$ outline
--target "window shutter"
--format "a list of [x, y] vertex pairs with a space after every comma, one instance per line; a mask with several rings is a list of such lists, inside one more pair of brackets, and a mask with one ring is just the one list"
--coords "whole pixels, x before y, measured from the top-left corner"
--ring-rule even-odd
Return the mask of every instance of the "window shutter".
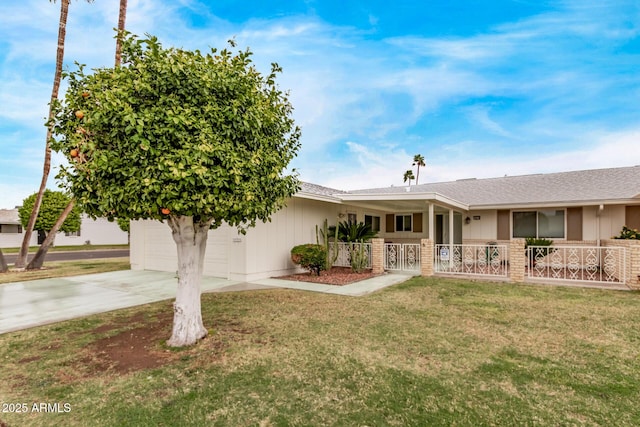
[[640, 206], [626, 206], [625, 211], [625, 224], [628, 228], [635, 229], [640, 229]]
[[583, 221], [583, 212], [582, 207], [578, 207], [574, 208], [567, 208], [567, 234], [566, 236], [567, 240], [574, 240], [579, 241], [583, 239], [582, 235]]
[[510, 224], [509, 222], [510, 218], [510, 214], [509, 210], [497, 210], [497, 240], [511, 240], [510, 231]]
[[413, 213], [413, 232], [422, 233], [423, 227], [422, 221], [423, 215], [422, 213]]
[[388, 233], [394, 232], [395, 230], [395, 225], [394, 214], [386, 214], [386, 230], [384, 230]]

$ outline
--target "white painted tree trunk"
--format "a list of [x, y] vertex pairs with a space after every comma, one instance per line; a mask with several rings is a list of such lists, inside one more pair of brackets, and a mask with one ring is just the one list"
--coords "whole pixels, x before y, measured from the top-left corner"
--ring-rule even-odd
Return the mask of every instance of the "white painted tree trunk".
[[171, 216], [168, 221], [175, 242], [177, 246], [178, 262], [178, 285], [176, 297], [174, 304], [174, 318], [171, 338], [167, 342], [168, 346], [179, 347], [192, 345], [207, 335], [207, 331], [203, 324], [201, 312], [201, 280], [203, 272], [203, 265], [208, 233], [212, 220], [196, 221], [190, 216]]

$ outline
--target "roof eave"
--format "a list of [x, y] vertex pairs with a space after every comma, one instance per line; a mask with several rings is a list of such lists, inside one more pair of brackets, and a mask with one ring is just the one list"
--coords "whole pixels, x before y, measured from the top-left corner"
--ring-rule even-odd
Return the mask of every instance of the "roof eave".
[[640, 204], [640, 200], [633, 198], [629, 199], [613, 199], [591, 200], [565, 201], [553, 201], [537, 202], [515, 203], [493, 204], [476, 204], [468, 206], [470, 210], [512, 209], [537, 208], [573, 207], [611, 205]]
[[463, 210], [469, 210], [469, 205], [453, 199], [438, 193], [416, 193], [406, 192], [408, 193], [369, 194], [365, 193], [349, 194], [340, 194], [335, 196], [339, 197], [343, 202], [360, 202], [391, 201], [411, 201], [422, 200], [428, 202], [436, 203]]
[[295, 193], [293, 197], [327, 202], [332, 203], [341, 204], [342, 202], [340, 199], [334, 196], [324, 195], [302, 191], [298, 191], [300, 192]]

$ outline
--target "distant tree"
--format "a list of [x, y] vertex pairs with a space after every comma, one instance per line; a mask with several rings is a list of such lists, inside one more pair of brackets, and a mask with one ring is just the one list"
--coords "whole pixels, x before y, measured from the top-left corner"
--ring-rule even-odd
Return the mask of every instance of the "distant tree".
[[412, 166], [417, 166], [416, 178], [416, 185], [418, 185], [419, 181], [419, 174], [420, 169], [421, 165], [422, 167], [426, 166], [424, 156], [423, 156], [419, 154], [414, 155]]
[[88, 216], [127, 219], [153, 219], [166, 222], [171, 230], [178, 252], [178, 288], [175, 302], [172, 334], [167, 343], [171, 346], [189, 346], [208, 334], [201, 317], [200, 288], [208, 230], [224, 223], [241, 227], [241, 232], [258, 221], [267, 221], [300, 187], [295, 171], [287, 173], [288, 165], [299, 149], [300, 131], [291, 117], [292, 108], [287, 95], [278, 88], [275, 79], [281, 68], [274, 63], [270, 74], [263, 76], [251, 65], [249, 50], [233, 54], [226, 49], [209, 53], [162, 47], [154, 36], [143, 40], [121, 32], [122, 42], [122, 63], [120, 67], [95, 69], [92, 74], [85, 74], [82, 66], [67, 76], [69, 85], [64, 101], [56, 104], [55, 131], [57, 138], [51, 147], [67, 156], [70, 166], [62, 166], [59, 175]]
[[403, 178], [405, 183], [406, 182], [409, 181], [409, 186], [411, 186], [411, 180], [415, 179], [415, 177], [412, 170], [407, 170], [404, 174]]
[[[41, 207], [34, 226], [34, 230], [42, 231], [48, 233], [54, 226], [58, 218], [70, 201], [70, 197], [60, 191], [47, 190], [43, 194]], [[67, 232], [74, 232], [80, 230], [81, 220], [81, 213], [79, 209], [75, 208], [60, 227], [60, 231]], [[38, 193], [34, 193], [26, 198], [18, 210], [20, 221], [24, 228], [28, 222]]]
[[[47, 183], [51, 165], [51, 154], [50, 141], [52, 137], [52, 133], [51, 126], [47, 126], [47, 132], [45, 142], [45, 152], [42, 178], [38, 193], [34, 201], [28, 222], [24, 225], [24, 234], [22, 244], [15, 263], [15, 267], [23, 268], [27, 263], [27, 259], [30, 241]], [[58, 97], [63, 65], [64, 54], [66, 35], [66, 27], [70, 0], [61, 0], [61, 6], [59, 20], [59, 29], [57, 39], [57, 46], [56, 63], [50, 104], [49, 119], [53, 118], [53, 103]], [[94, 0], [86, 0], [90, 3]]]

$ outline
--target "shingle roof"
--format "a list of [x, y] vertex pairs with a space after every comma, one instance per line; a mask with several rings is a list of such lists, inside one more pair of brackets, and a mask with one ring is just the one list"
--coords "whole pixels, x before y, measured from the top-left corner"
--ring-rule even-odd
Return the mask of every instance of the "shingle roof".
[[322, 186], [306, 182], [301, 182], [301, 192], [322, 196], [335, 196], [341, 194], [346, 194], [346, 192], [344, 191]]
[[348, 192], [352, 194], [394, 194], [438, 193], [473, 207], [488, 206], [564, 202], [589, 202], [596, 203], [601, 201], [640, 198], [640, 165], [631, 167], [614, 168], [504, 177], [484, 179], [470, 179], [447, 182], [414, 185], [408, 193], [405, 187], [391, 187], [359, 190]]
[[18, 211], [17, 209], [0, 209], [0, 224], [6, 224], [19, 225], [20, 223]]

